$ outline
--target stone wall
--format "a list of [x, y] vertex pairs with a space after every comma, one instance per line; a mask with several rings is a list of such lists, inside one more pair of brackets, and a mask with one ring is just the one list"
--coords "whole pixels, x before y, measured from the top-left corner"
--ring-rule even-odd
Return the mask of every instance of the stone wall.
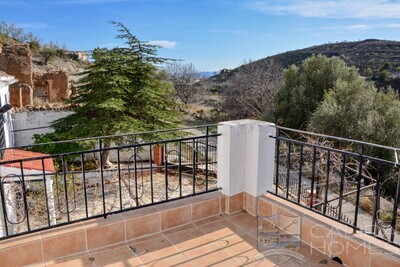
[[59, 72], [54, 72], [42, 74], [33, 74], [34, 84], [34, 99], [37, 98], [44, 102], [52, 102], [68, 98], [68, 77], [66, 73], [61, 71], [57, 71]]

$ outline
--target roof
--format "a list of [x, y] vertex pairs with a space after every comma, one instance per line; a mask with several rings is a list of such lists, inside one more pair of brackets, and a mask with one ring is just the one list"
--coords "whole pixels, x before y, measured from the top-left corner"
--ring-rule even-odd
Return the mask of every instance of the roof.
[[[46, 154], [35, 152], [16, 149], [6, 149], [4, 156], [0, 163], [3, 162], [15, 160], [34, 158], [41, 157], [50, 156]], [[29, 161], [23, 161], [23, 168], [29, 170], [34, 170], [43, 171], [42, 164], [42, 160], [33, 160]], [[54, 164], [52, 158], [44, 159], [44, 171], [49, 172], [54, 172], [55, 170]], [[16, 168], [20, 168], [20, 162], [14, 162], [12, 163], [7, 163], [0, 166], [11, 167]]]

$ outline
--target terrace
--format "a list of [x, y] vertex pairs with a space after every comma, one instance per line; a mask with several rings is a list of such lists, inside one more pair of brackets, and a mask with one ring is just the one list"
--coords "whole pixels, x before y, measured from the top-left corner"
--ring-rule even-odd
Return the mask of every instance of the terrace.
[[[0, 233], [0, 265], [9, 266], [37, 265], [82, 266], [212, 266], [341, 266], [331, 258], [337, 257], [347, 266], [396, 266], [400, 265], [398, 230], [399, 164], [368, 156], [369, 146], [381, 149], [388, 148], [352, 140], [334, 139], [361, 150], [337, 150], [325, 135], [322, 142], [309, 138], [310, 133], [294, 131], [263, 122], [245, 120], [219, 123], [217, 132], [213, 125], [182, 130], [192, 134], [173, 139], [141, 143], [136, 136], [121, 136], [121, 142], [108, 148], [102, 147], [106, 137], [96, 138], [97, 147], [91, 150], [30, 158], [8, 158], [2, 161]], [[113, 166], [105, 169], [102, 154], [108, 149]], [[382, 192], [389, 178], [395, 181], [395, 189], [390, 192]], [[41, 170], [27, 172], [26, 166], [41, 165]], [[365, 210], [366, 195], [373, 205], [369, 210]], [[56, 164], [52, 172], [48, 165], [50, 160]], [[15, 169], [4, 173], [10, 165]], [[99, 166], [90, 166], [96, 161]]]

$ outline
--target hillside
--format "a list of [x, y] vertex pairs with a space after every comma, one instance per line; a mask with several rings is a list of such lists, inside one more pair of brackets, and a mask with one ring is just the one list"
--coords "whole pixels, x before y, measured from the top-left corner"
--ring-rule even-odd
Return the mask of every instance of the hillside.
[[[58, 55], [54, 55], [45, 65], [44, 60], [39, 51], [31, 50], [32, 56], [32, 68], [34, 73], [41, 74], [52, 72], [61, 71], [65, 72], [68, 76], [70, 80], [75, 80], [78, 78], [77, 74], [83, 71], [84, 69], [90, 62], [83, 61], [74, 59], [70, 57], [65, 53], [62, 57]], [[4, 35], [0, 34], [0, 46], [17, 45], [23, 45], [24, 43]]]
[[[354, 42], [343, 42], [324, 44], [278, 54], [255, 61], [249, 64], [256, 64], [260, 61], [272, 59], [281, 63], [285, 68], [293, 64], [297, 65], [310, 56], [314, 54], [322, 54], [329, 57], [336, 56], [346, 61], [348, 64], [359, 68], [361, 75], [365, 75], [366, 70], [369, 68], [375, 73], [387, 62], [391, 64], [393, 72], [396, 72], [396, 68], [400, 67], [400, 42], [396, 41], [391, 41], [372, 39], [366, 39], [366, 40]], [[225, 71], [221, 76], [221, 74], [211, 77], [212, 81], [219, 83], [229, 78], [237, 69], [235, 69], [228, 72]]]

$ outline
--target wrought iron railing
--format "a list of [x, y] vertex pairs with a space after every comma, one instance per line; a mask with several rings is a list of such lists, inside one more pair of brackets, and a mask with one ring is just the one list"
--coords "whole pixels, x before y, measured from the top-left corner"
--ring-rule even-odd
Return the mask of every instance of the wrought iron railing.
[[[275, 176], [274, 189], [271, 193], [349, 226], [355, 231], [361, 231], [400, 247], [400, 221], [398, 207], [400, 188], [400, 166], [397, 162], [397, 153], [398, 149], [347, 139], [315, 134], [277, 126], [277, 135], [270, 138], [276, 138]], [[393, 161], [382, 159], [371, 155], [384, 151], [394, 152]]]
[[[216, 176], [217, 167], [216, 142], [218, 134], [211, 134], [212, 125], [207, 125], [202, 132], [198, 131], [198, 136], [183, 137], [172, 139], [141, 143], [127, 143], [117, 146], [105, 147], [103, 142], [107, 137], [97, 137], [97, 148], [88, 150], [52, 155], [43, 155], [38, 157], [1, 161], [0, 166], [2, 173], [0, 180], [0, 239], [3, 239], [98, 217], [106, 217], [111, 214], [135, 209], [218, 190]], [[106, 151], [114, 157], [113, 165], [107, 166], [102, 156]]]

